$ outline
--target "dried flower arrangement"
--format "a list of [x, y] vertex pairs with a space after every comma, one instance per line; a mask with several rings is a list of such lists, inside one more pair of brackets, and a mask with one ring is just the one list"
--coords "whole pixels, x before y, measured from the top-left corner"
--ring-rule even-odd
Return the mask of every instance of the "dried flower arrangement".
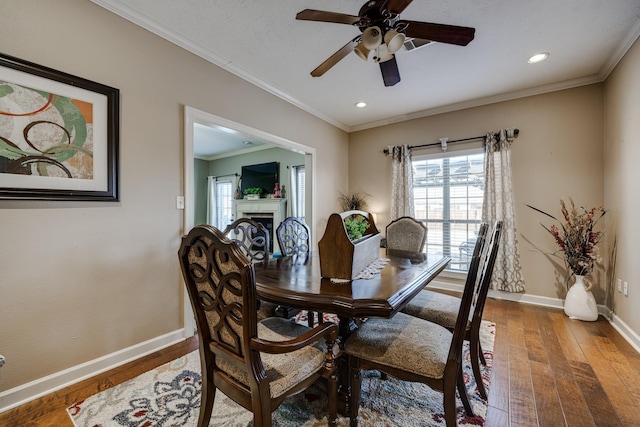
[[561, 202], [561, 212], [564, 220], [564, 224], [553, 216], [528, 204], [530, 208], [547, 216], [561, 224], [559, 229], [557, 225], [543, 226], [554, 238], [559, 250], [552, 255], [562, 256], [570, 270], [576, 275], [585, 275], [591, 273], [596, 263], [602, 262], [597, 244], [604, 235], [602, 231], [595, 231], [594, 228], [600, 219], [605, 215], [606, 211], [602, 205], [588, 210], [583, 207], [577, 208], [572, 198], [569, 197], [569, 208], [563, 199]]

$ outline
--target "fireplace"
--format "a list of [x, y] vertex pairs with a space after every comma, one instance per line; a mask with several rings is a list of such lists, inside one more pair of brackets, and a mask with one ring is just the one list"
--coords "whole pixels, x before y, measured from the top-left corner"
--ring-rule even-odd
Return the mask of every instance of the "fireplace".
[[267, 230], [269, 237], [269, 253], [273, 253], [274, 244], [274, 240], [276, 237], [274, 234], [273, 220], [273, 216], [265, 216], [264, 214], [260, 214], [260, 216], [255, 216], [250, 213], [248, 217], [257, 222], [262, 224]]

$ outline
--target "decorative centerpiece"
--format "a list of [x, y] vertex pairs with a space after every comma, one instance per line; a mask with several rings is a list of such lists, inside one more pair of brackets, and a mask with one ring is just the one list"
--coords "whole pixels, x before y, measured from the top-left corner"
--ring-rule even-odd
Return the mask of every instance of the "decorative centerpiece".
[[564, 220], [564, 224], [553, 216], [532, 206], [526, 205], [560, 223], [560, 229], [557, 225], [543, 226], [554, 238], [559, 250], [551, 254], [563, 258], [568, 268], [575, 276], [575, 283], [570, 288], [565, 299], [564, 308], [565, 314], [571, 318], [589, 321], [595, 321], [598, 316], [597, 306], [591, 290], [592, 284], [584, 277], [592, 272], [596, 264], [601, 262], [601, 257], [597, 245], [603, 236], [603, 232], [593, 230], [597, 223], [606, 212], [603, 206], [595, 207], [589, 210], [582, 207], [576, 208], [573, 199], [569, 198], [570, 208], [561, 200], [561, 212]]
[[329, 217], [326, 229], [322, 239], [318, 242], [321, 274], [324, 278], [352, 280], [370, 264], [378, 258], [380, 245], [380, 234], [375, 225], [373, 217], [369, 212], [352, 210], [341, 213], [334, 213]]
[[263, 191], [261, 187], [248, 187], [250, 188], [246, 188], [243, 192], [246, 200], [256, 200], [260, 198], [260, 196]]

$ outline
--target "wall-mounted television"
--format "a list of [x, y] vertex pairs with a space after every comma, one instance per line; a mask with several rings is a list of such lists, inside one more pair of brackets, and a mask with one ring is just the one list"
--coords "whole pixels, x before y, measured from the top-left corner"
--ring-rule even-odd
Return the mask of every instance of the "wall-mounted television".
[[279, 162], [270, 162], [268, 163], [242, 166], [241, 171], [241, 191], [244, 193], [245, 188], [258, 187], [263, 189], [263, 194], [272, 193], [277, 182], [279, 182]]

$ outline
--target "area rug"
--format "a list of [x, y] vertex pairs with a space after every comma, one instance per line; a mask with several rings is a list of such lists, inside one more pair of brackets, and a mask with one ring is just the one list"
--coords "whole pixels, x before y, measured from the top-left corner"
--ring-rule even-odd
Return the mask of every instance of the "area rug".
[[[114, 427], [118, 426], [139, 427], [196, 426], [199, 412], [201, 377], [198, 351], [197, 350], [128, 381], [90, 397], [69, 407], [67, 411], [76, 427]], [[395, 426], [402, 427], [445, 426], [441, 394], [422, 384], [401, 381], [392, 377], [382, 380], [376, 371], [366, 371], [363, 376], [359, 414], [361, 427], [380, 427]], [[286, 427], [300, 426], [313, 427], [326, 425], [327, 403], [326, 394], [312, 387], [306, 391], [288, 399], [272, 414], [273, 426]], [[217, 392], [210, 427], [240, 427], [253, 426], [252, 414], [229, 399], [223, 393]], [[458, 398], [457, 419], [459, 426], [483, 426], [488, 404], [479, 397], [471, 368], [468, 349], [465, 343], [464, 378], [474, 413], [474, 417], [467, 416]], [[481, 367], [485, 387], [489, 390], [495, 331], [495, 324], [484, 321], [481, 330], [481, 343], [487, 364]], [[340, 417], [339, 426], [349, 426], [349, 418]]]

